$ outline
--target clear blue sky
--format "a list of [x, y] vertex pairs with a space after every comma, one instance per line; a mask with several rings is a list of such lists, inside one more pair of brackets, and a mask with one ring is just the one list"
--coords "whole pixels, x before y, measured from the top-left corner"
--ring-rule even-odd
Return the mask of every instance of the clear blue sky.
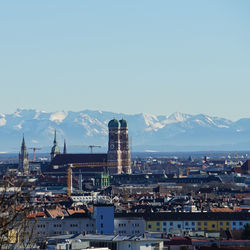
[[94, 109], [130, 113], [140, 113], [169, 114], [176, 111], [194, 114], [201, 113], [220, 116], [235, 120], [241, 117], [250, 117], [250, 0], [244, 0], [174, 0], [170, 1], [164, 0], [151, 1], [143, 0], [110, 1], [106, 0], [53, 1], [49, 0], [37, 1], [0, 1], [0, 81], [1, 85], [0, 112], [10, 113], [19, 108], [32, 108], [50, 111]]

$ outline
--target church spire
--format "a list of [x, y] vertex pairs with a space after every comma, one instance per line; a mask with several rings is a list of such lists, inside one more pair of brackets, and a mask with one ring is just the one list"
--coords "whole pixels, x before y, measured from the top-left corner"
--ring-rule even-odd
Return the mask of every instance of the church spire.
[[21, 147], [21, 150], [19, 154], [19, 166], [18, 166], [20, 173], [21, 171], [24, 175], [28, 175], [29, 173], [29, 163], [28, 156], [27, 152], [26, 147], [24, 136], [24, 133], [23, 136]]
[[55, 128], [54, 137], [53, 146], [51, 150], [51, 160], [58, 154], [60, 154], [60, 150], [57, 144], [56, 130]]
[[26, 146], [24, 137], [24, 133], [23, 136], [21, 147], [21, 154], [26, 155]]
[[63, 154], [67, 154], [66, 141], [64, 138], [64, 145]]
[[54, 145], [57, 145], [56, 130], [55, 128], [54, 137]]

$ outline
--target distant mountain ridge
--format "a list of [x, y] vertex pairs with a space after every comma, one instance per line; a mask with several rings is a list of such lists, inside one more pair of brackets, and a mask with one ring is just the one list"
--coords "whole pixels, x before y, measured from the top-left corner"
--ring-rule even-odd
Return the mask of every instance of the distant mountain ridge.
[[49, 112], [30, 109], [17, 109], [13, 114], [6, 114], [0, 113], [0, 151], [6, 152], [17, 151], [21, 143], [22, 135], [24, 133], [27, 146], [31, 147], [37, 146], [48, 152], [52, 146], [54, 129], [57, 130], [59, 146], [63, 144], [65, 138], [69, 149], [81, 151], [84, 149], [76, 149], [84, 145], [96, 144], [102, 146], [101, 151], [106, 151], [108, 140], [108, 129], [107, 125], [109, 121], [114, 118], [119, 119], [123, 118], [128, 121], [129, 129], [129, 135], [132, 139], [132, 150], [137, 151], [176, 151], [209, 150], [250, 150], [250, 118], [244, 118], [234, 122], [227, 119], [200, 114], [196, 115], [185, 114], [177, 112], [170, 115], [136, 114], [127, 114], [102, 111], [83, 110], [78, 112], [68, 111]]

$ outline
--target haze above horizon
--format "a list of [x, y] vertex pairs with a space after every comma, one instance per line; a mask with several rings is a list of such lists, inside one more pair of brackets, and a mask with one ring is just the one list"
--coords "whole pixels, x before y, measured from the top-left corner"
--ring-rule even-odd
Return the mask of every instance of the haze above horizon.
[[196, 0], [158, 1], [70, 1], [0, 1], [0, 30], [1, 44], [0, 49], [1, 113], [12, 113], [18, 108], [37, 109], [51, 112], [65, 110], [77, 111], [86, 109], [118, 112], [132, 114], [137, 113], [170, 114], [176, 111], [191, 114], [201, 113], [235, 120], [249, 116], [250, 71], [250, 2], [246, 0], [239, 1], [223, 0], [200, 1]]

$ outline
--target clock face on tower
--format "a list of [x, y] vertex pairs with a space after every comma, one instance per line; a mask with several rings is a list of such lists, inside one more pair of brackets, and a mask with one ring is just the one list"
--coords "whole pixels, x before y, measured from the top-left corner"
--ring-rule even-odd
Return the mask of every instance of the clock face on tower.
[[112, 145], [111, 143], [110, 148], [113, 149], [115, 148], [113, 143]]

